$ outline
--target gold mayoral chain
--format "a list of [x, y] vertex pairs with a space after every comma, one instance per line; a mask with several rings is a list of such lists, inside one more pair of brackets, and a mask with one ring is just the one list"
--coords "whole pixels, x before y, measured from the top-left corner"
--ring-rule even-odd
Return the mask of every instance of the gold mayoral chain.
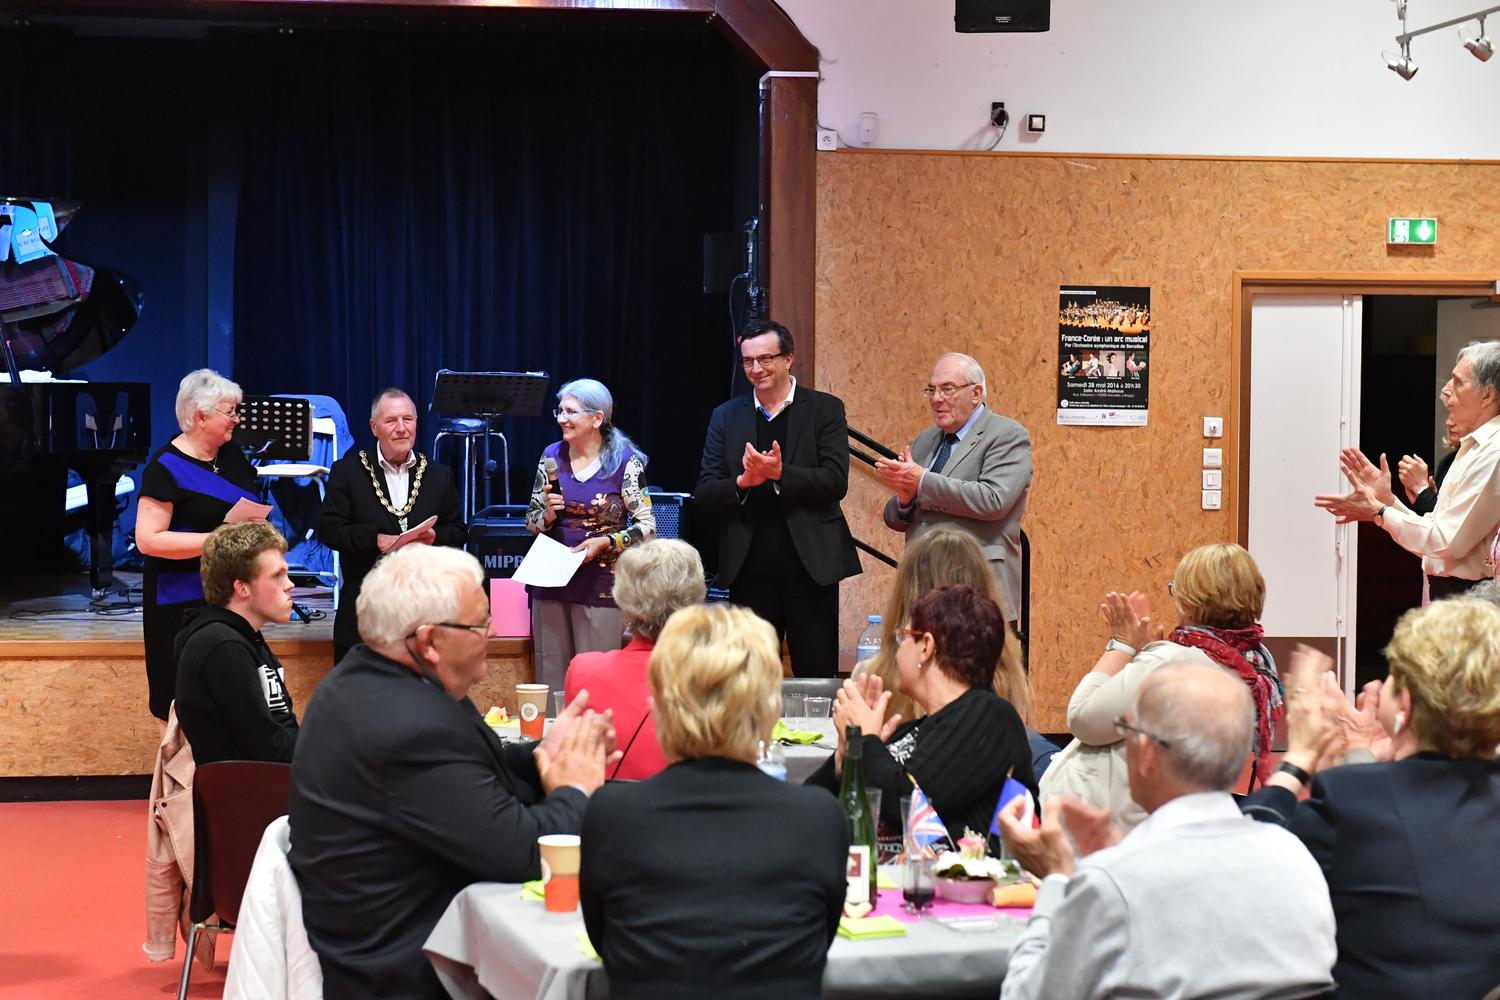
[[365, 451], [360, 449], [359, 455], [361, 463], [369, 474], [378, 500], [384, 509], [397, 518], [401, 532], [409, 530], [408, 517], [418, 498], [427, 461], [426, 456], [418, 452], [418, 461], [412, 476], [411, 486], [406, 504], [400, 509], [395, 508], [386, 497], [378, 475], [372, 466]]

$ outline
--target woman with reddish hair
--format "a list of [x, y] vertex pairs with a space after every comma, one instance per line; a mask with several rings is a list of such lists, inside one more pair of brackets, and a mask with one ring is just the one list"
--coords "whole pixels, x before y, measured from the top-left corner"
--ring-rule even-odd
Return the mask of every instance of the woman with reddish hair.
[[1032, 759], [1024, 724], [1013, 706], [990, 689], [1006, 638], [1005, 619], [993, 600], [966, 584], [932, 589], [913, 603], [906, 626], [898, 630], [896, 657], [901, 689], [926, 714], [908, 722], [886, 712], [891, 696], [875, 675], [843, 684], [833, 714], [839, 744], [833, 758], [808, 780], [836, 789], [845, 756], [845, 727], [855, 724], [861, 728], [866, 787], [882, 789], [881, 823], [888, 829], [901, 829], [900, 798], [911, 794], [913, 781], [924, 790], [955, 843], [969, 828], [983, 835], [989, 829], [1005, 779], [1013, 776], [1035, 794]]

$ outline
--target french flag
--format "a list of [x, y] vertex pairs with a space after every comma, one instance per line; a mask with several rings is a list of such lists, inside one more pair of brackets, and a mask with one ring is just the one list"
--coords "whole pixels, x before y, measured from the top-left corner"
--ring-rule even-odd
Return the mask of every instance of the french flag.
[[1013, 778], [1007, 777], [1002, 787], [994, 816], [990, 828], [990, 833], [1000, 837], [999, 815], [1009, 802], [1019, 797], [1023, 798], [1025, 803], [1020, 822], [1033, 828], [1039, 827], [1040, 822], [1034, 797], [1027, 787]]

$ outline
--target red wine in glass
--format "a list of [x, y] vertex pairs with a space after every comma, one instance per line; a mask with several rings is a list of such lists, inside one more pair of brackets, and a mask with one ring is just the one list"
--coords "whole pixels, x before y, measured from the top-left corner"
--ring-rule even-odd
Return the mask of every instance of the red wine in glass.
[[930, 883], [913, 887], [907, 887], [903, 889], [903, 898], [909, 910], [914, 912], [926, 909], [932, 906], [935, 898], [935, 889]]

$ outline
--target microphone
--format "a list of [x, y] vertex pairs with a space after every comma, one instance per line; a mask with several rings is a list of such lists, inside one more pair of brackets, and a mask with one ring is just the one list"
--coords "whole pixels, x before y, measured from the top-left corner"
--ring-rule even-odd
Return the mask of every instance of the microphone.
[[559, 475], [558, 466], [554, 457], [546, 456], [543, 463], [545, 474], [549, 484], [547, 492], [550, 494], [560, 494]]

